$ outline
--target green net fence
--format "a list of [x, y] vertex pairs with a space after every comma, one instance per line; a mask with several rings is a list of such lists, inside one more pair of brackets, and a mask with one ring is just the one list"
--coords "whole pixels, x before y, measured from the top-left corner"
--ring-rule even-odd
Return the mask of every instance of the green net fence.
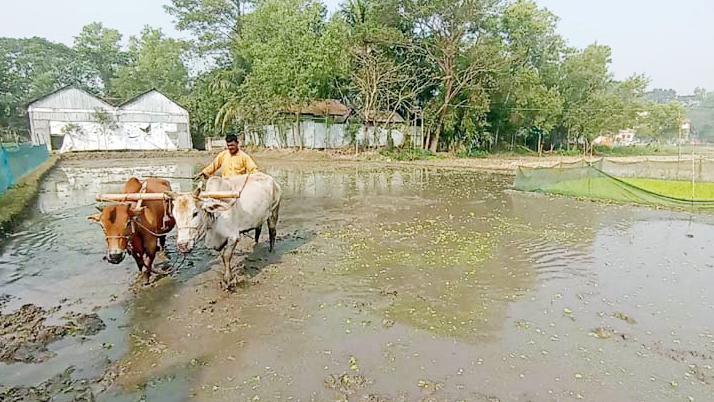
[[31, 172], [49, 159], [49, 153], [45, 145], [35, 146], [27, 144], [20, 144], [18, 145], [0, 146], [0, 196], [9, 188], [16, 184], [22, 177]]
[[519, 167], [514, 184], [515, 190], [563, 195], [583, 198], [607, 200], [623, 203], [682, 209], [714, 210], [714, 160], [699, 158], [692, 158], [684, 160], [662, 161], [646, 161], [626, 163], [605, 159], [601, 159], [593, 162], [581, 161], [570, 163], [561, 163], [553, 167], [537, 168]]

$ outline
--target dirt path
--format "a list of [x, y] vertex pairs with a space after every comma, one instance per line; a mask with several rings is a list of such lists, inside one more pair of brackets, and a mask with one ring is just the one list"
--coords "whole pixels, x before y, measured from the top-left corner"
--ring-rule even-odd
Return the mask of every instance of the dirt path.
[[[365, 165], [374, 164], [389, 166], [417, 166], [471, 169], [487, 171], [494, 171], [513, 174], [519, 166], [536, 167], [548, 167], [563, 163], [571, 163], [583, 160], [594, 161], [602, 157], [564, 156], [507, 156], [495, 155], [482, 158], [458, 158], [446, 153], [439, 154], [438, 158], [427, 160], [405, 161], [396, 161], [382, 155], [375, 151], [362, 152], [357, 155], [347, 150], [324, 151], [308, 150], [274, 150], [259, 148], [245, 149], [260, 165], [277, 160], [282, 164], [291, 163], [299, 164], [305, 162], [331, 164], [329, 163], [352, 164], [357, 163]], [[61, 156], [63, 162], [78, 163], [89, 160], [97, 162], [110, 164], [122, 159], [149, 159], [155, 162], [183, 160], [195, 161], [196, 164], [208, 164], [217, 152], [192, 150], [190, 151], [145, 151], [69, 153]], [[606, 157], [609, 159], [621, 162], [656, 161], [678, 161], [678, 155], [648, 155], [640, 156]], [[697, 153], [696, 157], [711, 157], [710, 152]], [[689, 154], [682, 154], [683, 159], [692, 158]]]

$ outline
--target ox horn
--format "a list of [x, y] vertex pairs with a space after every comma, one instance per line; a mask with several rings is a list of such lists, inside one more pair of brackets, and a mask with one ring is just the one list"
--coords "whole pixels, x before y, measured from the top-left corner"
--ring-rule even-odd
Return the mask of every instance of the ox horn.
[[103, 213], [103, 211], [106, 206], [104, 205], [98, 205], [94, 207], [101, 213], [102, 211]]
[[199, 183], [198, 187], [193, 191], [193, 195], [194, 197], [198, 197], [200, 194], [202, 190], [202, 183]]

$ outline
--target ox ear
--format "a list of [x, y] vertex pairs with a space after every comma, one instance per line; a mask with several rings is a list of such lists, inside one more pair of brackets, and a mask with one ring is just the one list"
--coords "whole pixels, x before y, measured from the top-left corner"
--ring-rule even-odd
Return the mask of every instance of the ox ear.
[[232, 203], [224, 200], [208, 198], [203, 200], [201, 208], [208, 212], [213, 214], [218, 213], [224, 212], [230, 209]]
[[100, 223], [100, 219], [101, 215], [100, 213], [92, 215], [91, 215], [86, 218], [91, 222], [96, 223]]

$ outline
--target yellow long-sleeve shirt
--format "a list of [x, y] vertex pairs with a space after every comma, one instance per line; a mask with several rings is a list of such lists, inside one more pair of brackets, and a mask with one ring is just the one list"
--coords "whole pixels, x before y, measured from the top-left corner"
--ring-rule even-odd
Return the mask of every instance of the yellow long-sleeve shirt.
[[236, 176], [244, 174], [248, 172], [252, 174], [258, 172], [258, 167], [249, 155], [248, 155], [242, 151], [237, 151], [239, 152], [232, 156], [228, 150], [224, 150], [217, 155], [212, 162], [201, 171], [207, 176], [211, 175], [219, 169], [222, 169], [221, 175], [223, 179], [229, 179]]

